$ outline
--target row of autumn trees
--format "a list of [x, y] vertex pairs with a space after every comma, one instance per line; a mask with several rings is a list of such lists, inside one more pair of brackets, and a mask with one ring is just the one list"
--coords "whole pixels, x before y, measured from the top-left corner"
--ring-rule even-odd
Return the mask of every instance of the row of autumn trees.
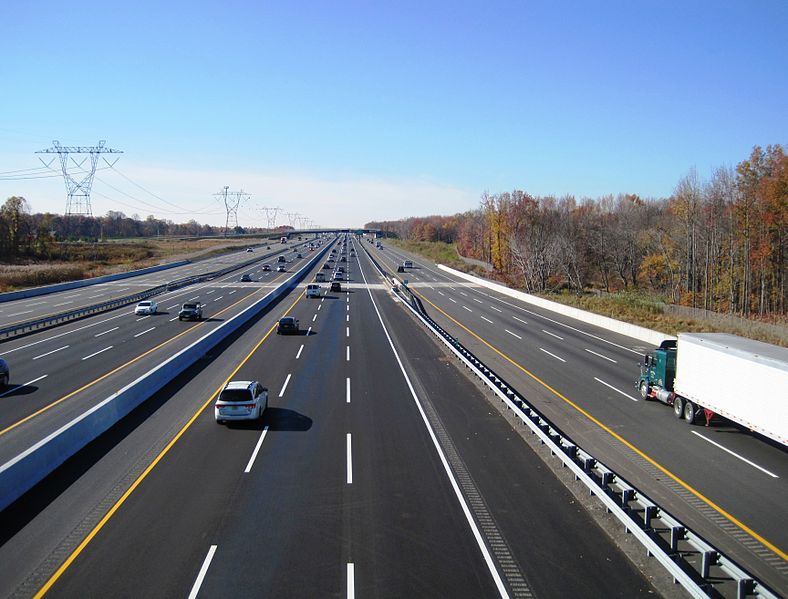
[[[28, 203], [23, 197], [15, 196], [7, 199], [0, 209], [0, 256], [15, 258], [47, 258], [53, 242], [73, 240], [92, 241], [103, 239], [115, 239], [164, 236], [214, 236], [223, 234], [225, 228], [201, 224], [194, 220], [180, 224], [150, 216], [143, 220], [136, 216], [128, 217], [122, 212], [110, 211], [104, 216], [97, 217], [79, 216], [68, 216], [48, 213], [31, 214]], [[259, 231], [235, 227], [232, 234], [254, 233]]]
[[673, 302], [718, 311], [753, 315], [784, 315], [786, 311], [786, 274], [788, 246], [788, 158], [779, 144], [765, 149], [756, 146], [749, 157], [734, 168], [718, 168], [706, 181], [700, 179], [694, 169], [681, 178], [670, 198], [645, 200], [634, 194], [578, 200], [573, 197], [535, 197], [521, 191], [494, 195], [484, 194], [479, 208], [462, 214], [368, 223], [367, 227], [380, 228], [406, 239], [455, 243], [461, 255], [489, 262], [500, 277], [531, 292], [567, 288], [578, 292], [595, 288], [608, 291], [643, 289], [664, 295]]

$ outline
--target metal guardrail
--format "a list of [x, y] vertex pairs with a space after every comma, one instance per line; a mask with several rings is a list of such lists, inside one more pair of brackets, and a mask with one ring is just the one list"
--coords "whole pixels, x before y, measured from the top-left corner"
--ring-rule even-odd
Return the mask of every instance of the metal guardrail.
[[[570, 468], [576, 479], [582, 481], [586, 486], [624, 526], [626, 531], [633, 534], [645, 548], [650, 557], [654, 557], [689, 594], [695, 597], [759, 597], [775, 599], [779, 596], [748, 573], [735, 562], [650, 499], [641, 491], [576, 444], [547, 418], [534, 408], [506, 381], [495, 373], [429, 316], [420, 299], [405, 284], [399, 284], [400, 295], [411, 310], [460, 360], [475, 375], [499, 397], [516, 416], [551, 450], [551, 454], [561, 460], [564, 466]], [[367, 254], [386, 280], [392, 279], [365, 248]]]
[[171, 291], [185, 286], [215, 279], [231, 272], [245, 268], [255, 263], [269, 258], [282, 252], [274, 252], [263, 256], [259, 256], [241, 263], [229, 266], [214, 272], [182, 278], [129, 295], [105, 302], [91, 305], [65, 312], [45, 316], [41, 318], [19, 323], [0, 329], [0, 339], [8, 339], [35, 331], [59, 325], [88, 316], [134, 303], [166, 291]]

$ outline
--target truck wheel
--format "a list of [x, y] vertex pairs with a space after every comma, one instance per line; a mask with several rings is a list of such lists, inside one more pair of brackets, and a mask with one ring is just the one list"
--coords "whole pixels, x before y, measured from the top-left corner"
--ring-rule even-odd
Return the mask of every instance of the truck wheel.
[[673, 406], [674, 408], [674, 413], [677, 418], [682, 418], [683, 416], [684, 404], [684, 400], [680, 397], [676, 395]]
[[641, 381], [639, 388], [640, 395], [642, 399], [647, 401], [649, 398], [649, 391], [647, 382], [644, 380], [645, 381]]
[[689, 424], [693, 424], [695, 417], [696, 410], [694, 404], [690, 401], [686, 401], [684, 407], [683, 416], [685, 421]]

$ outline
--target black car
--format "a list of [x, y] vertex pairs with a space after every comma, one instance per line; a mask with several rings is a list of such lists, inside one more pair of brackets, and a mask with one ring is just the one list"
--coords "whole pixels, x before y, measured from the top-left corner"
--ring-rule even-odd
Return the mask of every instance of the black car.
[[242, 282], [251, 282], [252, 280], [249, 274], [243, 274], [240, 280]]
[[300, 330], [299, 327], [299, 320], [293, 317], [283, 317], [278, 321], [277, 325], [276, 334], [298, 334]]
[[340, 262], [345, 262], [347, 261], [345, 256], [342, 256], [340, 260]]
[[202, 305], [199, 303], [184, 303], [178, 315], [179, 320], [202, 320]]
[[398, 265], [397, 267], [397, 271], [398, 273], [402, 273], [406, 272], [405, 267], [402, 265]]
[[336, 281], [332, 281], [330, 288], [330, 291], [334, 291], [338, 292], [342, 291], [340, 282]]

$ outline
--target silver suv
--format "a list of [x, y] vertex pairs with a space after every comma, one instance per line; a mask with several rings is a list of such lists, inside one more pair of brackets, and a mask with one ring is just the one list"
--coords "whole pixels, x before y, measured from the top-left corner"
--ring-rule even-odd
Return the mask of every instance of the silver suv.
[[214, 406], [215, 418], [217, 423], [222, 424], [228, 421], [241, 420], [253, 420], [260, 419], [267, 408], [268, 402], [268, 389], [264, 387], [257, 381], [230, 381], [221, 392]]

